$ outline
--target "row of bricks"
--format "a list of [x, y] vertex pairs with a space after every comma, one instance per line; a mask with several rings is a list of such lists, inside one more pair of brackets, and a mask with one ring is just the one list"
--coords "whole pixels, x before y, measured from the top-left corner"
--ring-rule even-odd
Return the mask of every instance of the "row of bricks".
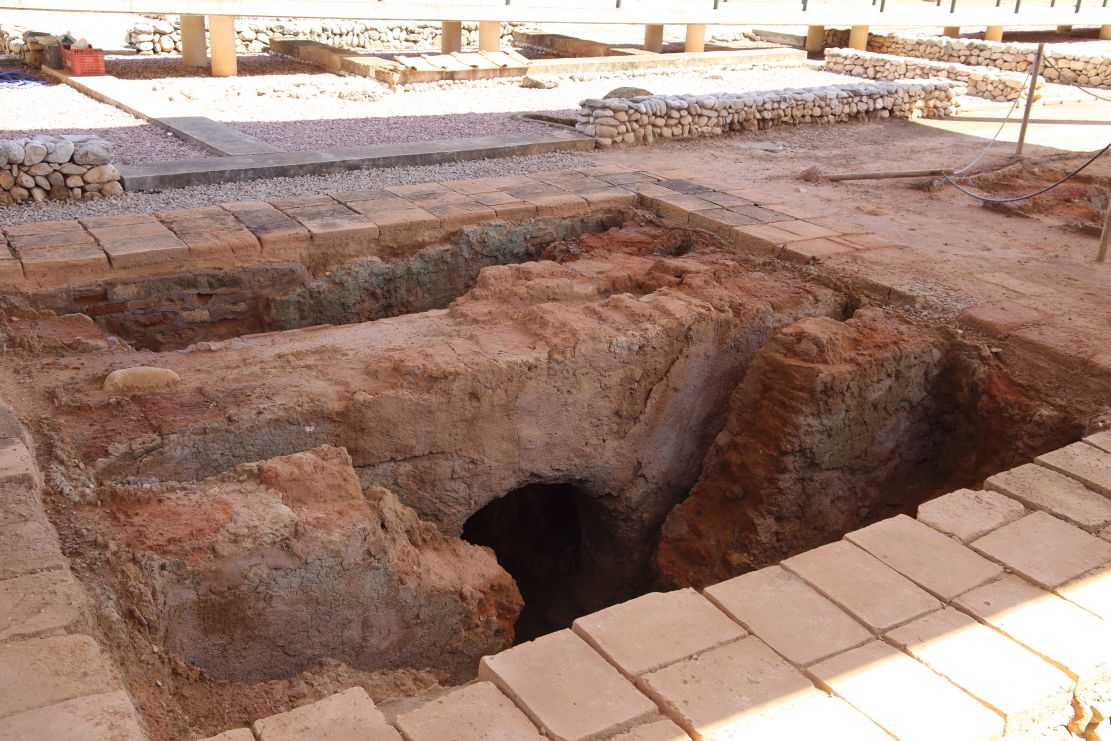
[[[989, 479], [985, 491], [961, 490], [923, 504], [917, 520], [900, 515], [848, 534], [844, 539], [706, 589], [650, 594], [576, 620], [571, 627], [482, 660], [479, 680], [398, 717], [391, 726], [360, 688], [290, 711], [214, 737], [213, 741], [283, 741], [311, 737], [421, 741], [517, 739], [660, 741], [749, 738], [974, 739], [1047, 736], [1075, 719], [1074, 697], [1084, 725], [1094, 704], [1105, 716], [1111, 707], [1111, 548], [1105, 513], [1093, 518], [1094, 496], [1111, 505], [1111, 433], [1102, 433]], [[1081, 512], [1087, 531], [1101, 526], [1102, 539], [1071, 524]], [[1085, 505], [1066, 503], [1076, 495]]]
[[89, 633], [91, 625], [85, 593], [70, 570], [40, 500], [41, 478], [27, 444], [28, 440], [12, 410], [0, 404], [0, 739], [59, 738], [135, 741], [145, 738], [134, 708], [111, 661]]
[[835, 254], [893, 244], [841, 219], [827, 218], [763, 194], [726, 183], [611, 167], [560, 171], [519, 176], [410, 185], [277, 200], [229, 203], [202, 208], [17, 225], [3, 229], [7, 244], [0, 243], [0, 284], [53, 286], [93, 282], [103, 278], [175, 272], [190, 267], [240, 266], [258, 261], [301, 262], [321, 270], [349, 260], [372, 256], [391, 257], [403, 250], [440, 241], [466, 225], [544, 217], [561, 218], [605, 208], [642, 206], [668, 219], [712, 232], [739, 246], [786, 259], [804, 262]]

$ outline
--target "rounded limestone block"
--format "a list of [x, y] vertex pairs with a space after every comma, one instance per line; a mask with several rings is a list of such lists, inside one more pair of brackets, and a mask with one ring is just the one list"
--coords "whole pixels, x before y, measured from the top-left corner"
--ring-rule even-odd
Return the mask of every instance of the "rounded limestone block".
[[143, 366], [115, 370], [107, 375], [103, 386], [105, 391], [112, 393], [121, 392], [125, 393], [158, 390], [172, 386], [181, 382], [180, 376], [172, 370], [163, 368]]

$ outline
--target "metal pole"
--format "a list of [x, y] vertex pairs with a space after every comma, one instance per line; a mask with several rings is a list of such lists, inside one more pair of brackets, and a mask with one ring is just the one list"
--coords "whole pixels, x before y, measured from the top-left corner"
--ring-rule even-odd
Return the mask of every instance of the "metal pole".
[[1031, 80], [1016, 148], [1016, 156], [1022, 155], [1027, 129], [1034, 100], [1037, 81], [1040, 73], [1044, 50], [1045, 43], [1039, 43], [1036, 52], [1033, 68], [1031, 71]]
[[1099, 250], [1096, 258], [1096, 262], [1101, 263], [1106, 262], [1111, 244], [1111, 198], [1109, 198], [1109, 202], [1105, 212], [1105, 218], [1101, 235]]

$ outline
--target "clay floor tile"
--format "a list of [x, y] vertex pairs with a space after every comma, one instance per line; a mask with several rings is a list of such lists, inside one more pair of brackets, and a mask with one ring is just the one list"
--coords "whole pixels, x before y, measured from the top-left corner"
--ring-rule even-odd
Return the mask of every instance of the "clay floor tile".
[[806, 666], [870, 640], [873, 636], [866, 628], [799, 578], [779, 566], [771, 566], [706, 588], [703, 593], [780, 654], [798, 665]]
[[650, 593], [629, 601], [618, 604], [575, 620], [573, 630], [626, 675], [634, 678], [706, 650], [743, 637], [747, 633], [738, 624], [696, 591], [690, 588], [664, 593]]
[[1035, 512], [1019, 520], [1000, 528], [973, 542], [972, 547], [1036, 584], [1046, 589], [1053, 589], [1111, 561], [1111, 545], [1045, 512]]
[[966, 544], [1010, 522], [1017, 520], [1026, 514], [1026, 509], [1021, 503], [994, 491], [975, 491], [967, 489], [961, 489], [918, 505], [917, 520]]
[[995, 578], [1003, 573], [1002, 567], [988, 560], [962, 544], [905, 515], [898, 515], [849, 533], [844, 537], [945, 602], [958, 595]]
[[1097, 532], [1111, 523], [1111, 499], [1088, 488], [1083, 484], [1065, 475], [1036, 464], [1026, 464], [995, 475], [986, 480], [985, 487], [1001, 493], [1034, 509], [1047, 512], [1091, 533]]

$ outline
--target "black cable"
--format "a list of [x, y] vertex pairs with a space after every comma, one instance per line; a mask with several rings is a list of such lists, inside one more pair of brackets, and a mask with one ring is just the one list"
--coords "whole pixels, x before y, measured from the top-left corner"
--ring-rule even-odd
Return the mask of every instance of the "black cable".
[[1061, 179], [1050, 185], [1030, 194], [1021, 196], [1004, 198], [996, 198], [980, 195], [967, 190], [954, 180], [950, 174], [942, 174], [946, 179], [959, 190], [965, 194], [984, 202], [995, 203], [1003, 203], [1014, 202], [1029, 199], [1055, 188], [1074, 177], [1093, 163], [1097, 159], [1111, 148], [1111, 141], [1108, 144], [1094, 154], [1091, 158], [1078, 168]]

